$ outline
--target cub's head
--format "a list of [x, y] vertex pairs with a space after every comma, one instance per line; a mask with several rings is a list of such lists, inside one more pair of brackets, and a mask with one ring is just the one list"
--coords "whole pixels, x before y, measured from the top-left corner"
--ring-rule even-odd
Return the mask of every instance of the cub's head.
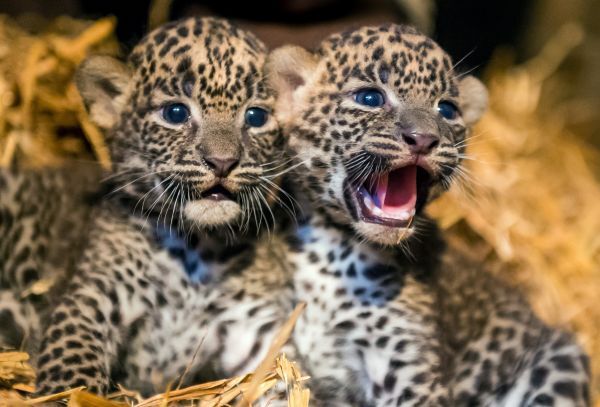
[[472, 76], [461, 76], [454, 71], [450, 57], [431, 39], [406, 26], [387, 25], [374, 27], [366, 27], [334, 35], [324, 41], [315, 54], [298, 47], [289, 46], [273, 51], [267, 63], [267, 74], [278, 94], [276, 113], [288, 140], [290, 154], [300, 163], [295, 177], [304, 185], [314, 206], [325, 211], [337, 222], [350, 225], [366, 239], [383, 244], [394, 244], [411, 235], [414, 229], [413, 218], [419, 215], [426, 202], [448, 187], [461, 162], [469, 127], [479, 119], [486, 107], [487, 94], [483, 85]]
[[158, 220], [186, 220], [198, 226], [239, 225], [244, 226], [252, 220], [258, 220], [263, 206], [273, 202], [275, 185], [269, 174], [269, 169], [275, 169], [281, 154], [282, 142], [277, 122], [270, 116], [275, 97], [264, 85], [262, 70], [267, 53], [265, 46], [250, 33], [241, 30], [223, 20], [208, 18], [191, 18], [163, 26], [150, 33], [135, 47], [126, 63], [104, 56], [94, 56], [83, 62], [76, 75], [76, 83], [92, 119], [105, 130], [119, 186], [137, 202], [138, 209], [158, 215]]

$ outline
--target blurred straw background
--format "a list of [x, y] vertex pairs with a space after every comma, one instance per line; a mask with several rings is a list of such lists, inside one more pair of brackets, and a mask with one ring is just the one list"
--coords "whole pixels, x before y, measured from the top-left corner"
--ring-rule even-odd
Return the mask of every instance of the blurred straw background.
[[578, 25], [568, 24], [560, 28], [538, 56], [519, 66], [512, 66], [500, 57], [491, 66], [486, 80], [490, 93], [490, 108], [474, 132], [467, 150], [471, 159], [467, 164], [462, 184], [434, 203], [430, 210], [454, 240], [467, 244], [503, 276], [524, 289], [537, 313], [547, 322], [575, 331], [592, 356], [592, 366], [595, 378], [594, 394], [600, 394], [600, 383], [597, 379], [600, 369], [600, 309], [596, 302], [600, 293], [600, 188], [597, 180], [599, 157], [597, 147], [565, 126], [569, 109], [547, 95], [551, 88], [567, 86], [555, 72], [570, 50], [581, 42], [583, 34]]
[[[461, 185], [436, 202], [430, 209], [456, 244], [466, 244], [499, 273], [524, 289], [537, 312], [547, 322], [573, 330], [592, 356], [595, 399], [600, 395], [600, 308], [596, 304], [600, 289], [600, 211], [598, 115], [598, 99], [591, 90], [599, 88], [597, 75], [591, 75], [589, 69], [600, 67], [600, 58], [593, 59], [576, 69], [582, 56], [599, 49], [590, 15], [567, 15], [580, 23], [562, 23], [566, 12], [559, 7], [550, 13], [547, 6], [536, 14], [550, 22], [535, 27], [555, 26], [552, 31], [540, 29], [537, 38], [544, 37], [544, 41], [531, 41], [527, 46], [537, 50], [536, 56], [523, 63], [515, 64], [509, 52], [498, 52], [486, 70], [485, 79], [490, 91], [490, 109], [474, 132], [467, 150], [470, 156]], [[62, 17], [34, 35], [7, 18], [0, 16], [0, 164], [20, 163], [33, 166], [58, 165], [66, 159], [95, 159], [108, 168], [110, 161], [102, 134], [87, 118], [72, 82], [72, 75], [77, 64], [90, 52], [119, 54], [119, 45], [114, 34], [116, 20], [109, 18], [91, 22]], [[161, 405], [174, 396], [212, 397], [212, 406], [224, 405], [249, 390], [252, 375], [171, 392], [145, 402], [125, 390], [116, 396], [132, 404]], [[27, 364], [27, 355], [20, 352], [0, 353], [0, 400], [10, 394], [10, 403], [25, 405], [35, 374]], [[260, 381], [262, 393], [283, 380], [295, 397], [294, 406], [308, 405], [308, 395], [302, 388], [303, 377], [291, 363], [273, 355]], [[71, 405], [116, 406], [116, 401], [102, 400], [80, 391], [58, 397], [71, 397]], [[573, 81], [574, 76], [583, 74], [590, 86]], [[217, 394], [229, 394], [232, 399], [217, 398]], [[163, 19], [156, 10], [153, 19]]]

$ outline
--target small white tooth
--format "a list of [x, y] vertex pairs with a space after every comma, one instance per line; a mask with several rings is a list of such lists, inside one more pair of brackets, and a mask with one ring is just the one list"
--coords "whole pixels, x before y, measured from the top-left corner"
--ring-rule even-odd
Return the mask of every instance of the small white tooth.
[[376, 208], [371, 198], [368, 194], [364, 194], [363, 197], [363, 202], [367, 208], [367, 209], [373, 213], [374, 209], [379, 209], [377, 208]]
[[375, 207], [373, 211], [373, 214], [377, 216], [386, 218], [390, 219], [405, 220], [403, 221], [408, 220], [412, 217], [411, 212], [407, 211], [397, 212], [385, 212], [379, 208]]
[[402, 220], [406, 220], [410, 219], [411, 216], [409, 212], [408, 211], [404, 211], [400, 213], [400, 217], [398, 217]]
[[407, 219], [407, 213], [405, 212], [398, 212], [400, 213], [395, 213], [393, 214], [393, 218], [401, 220], [403, 220]]
[[372, 209], [373, 214], [379, 217], [386, 217], [385, 211], [384, 213], [380, 208], [379, 208], [375, 206], [373, 210]]

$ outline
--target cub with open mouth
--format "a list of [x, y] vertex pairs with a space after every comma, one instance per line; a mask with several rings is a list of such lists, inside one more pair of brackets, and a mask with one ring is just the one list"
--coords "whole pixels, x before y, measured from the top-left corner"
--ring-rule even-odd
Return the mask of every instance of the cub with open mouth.
[[[278, 52], [287, 67], [296, 66], [295, 70], [282, 71], [279, 77], [280, 88], [290, 89], [288, 100], [280, 98], [282, 122], [291, 137], [290, 148], [318, 179], [306, 180], [305, 184], [313, 199], [322, 199], [333, 218], [342, 217], [367, 239], [384, 244], [395, 244], [411, 235], [425, 204], [449, 186], [461, 162], [469, 127], [478, 120], [486, 107], [487, 95], [485, 88], [475, 77], [457, 75], [448, 56], [431, 40], [419, 41], [414, 52], [385, 50], [383, 44], [376, 41], [370, 46], [356, 49], [350, 53], [339, 52], [344, 45], [389, 34], [372, 29], [359, 33], [341, 35], [326, 43], [317, 57], [299, 48], [289, 48]], [[333, 68], [341, 65], [346, 67], [343, 71]], [[405, 37], [418, 36], [407, 31]]]
[[[566, 332], [548, 327], [538, 319], [516, 288], [492, 275], [480, 261], [470, 257], [469, 250], [444, 242], [433, 222], [419, 222], [425, 204], [449, 187], [463, 159], [467, 132], [485, 110], [487, 95], [484, 87], [475, 77], [457, 74], [447, 53], [432, 40], [410, 27], [390, 24], [349, 30], [326, 38], [315, 53], [291, 45], [272, 52], [266, 64], [269, 79], [279, 94], [275, 110], [288, 142], [290, 154], [297, 162], [292, 180], [300, 184], [311, 211], [289, 241], [287, 259], [291, 266], [295, 300], [307, 302], [306, 310], [297, 323], [292, 338], [306, 370], [311, 377], [311, 394], [324, 405], [415, 406], [529, 405], [589, 406], [589, 361], [583, 350]], [[410, 237], [420, 225], [420, 236]]]

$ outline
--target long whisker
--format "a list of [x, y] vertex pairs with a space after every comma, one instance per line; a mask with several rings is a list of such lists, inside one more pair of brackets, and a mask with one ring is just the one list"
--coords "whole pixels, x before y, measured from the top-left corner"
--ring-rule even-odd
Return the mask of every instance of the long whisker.
[[464, 77], [468, 75], [480, 67], [480, 65], [477, 65], [473, 67], [464, 72], [462, 72], [454, 78], [457, 80], [459, 80]]
[[[267, 201], [262, 192], [258, 189], [259, 190], [255, 190], [257, 195], [263, 203], [270, 215], [273, 223], [271, 224], [275, 225], [276, 224], [276, 220], [274, 215]], [[265, 224], [267, 228], [267, 234], [270, 238], [271, 234], [270, 227], [265, 215]], [[264, 215], [264, 210], [260, 212]], [[265, 186], [258, 184], [263, 187]]]
[[[158, 217], [157, 218], [157, 227], [166, 204], [166, 209], [164, 217], [164, 222], [168, 221], [167, 220], [166, 218], [170, 207], [173, 195], [175, 194], [178, 189], [178, 187], [177, 189], [178, 183], [172, 181], [168, 187], [166, 188], [172, 188], [172, 190], [168, 195], [161, 206]], [[171, 226], [169, 225], [170, 230], [171, 230]]]
[[154, 208], [157, 204], [168, 191], [172, 183], [170, 183], [171, 179], [176, 175], [174, 174], [173, 174], [166, 178], [166, 180], [169, 180], [169, 184], [159, 195], [154, 201], [147, 211], [147, 214], [144, 225], [148, 222], [148, 220]]
[[273, 179], [271, 178], [276, 178], [285, 174], [289, 172], [302, 165], [306, 164], [309, 160], [307, 159], [308, 160], [301, 161], [287, 168], [286, 169], [275, 174], [271, 174], [265, 175], [264, 176]]
[[143, 216], [144, 211], [145, 199], [157, 189], [162, 187], [163, 184], [169, 181], [170, 177], [171, 176], [168, 176], [145, 193], [138, 199], [133, 209], [134, 214], [137, 210], [137, 208], [140, 203], [142, 204], [141, 209], [141, 213]]
[[[300, 204], [293, 196], [278, 185], [272, 181], [267, 178], [259, 177], [260, 180], [267, 183], [270, 186], [275, 189], [279, 193], [271, 193], [274, 199], [276, 199], [278, 203], [282, 205], [287, 212], [295, 219], [297, 216], [296, 212], [296, 208], [302, 209]], [[290, 203], [289, 207], [278, 195], [282, 194]]]
[[452, 71], [454, 72], [456, 68], [470, 56], [473, 54], [476, 49], [475, 47], [468, 52], [460, 59], [455, 63], [452, 65], [451, 70]]
[[140, 181], [142, 179], [162, 173], [166, 172], [168, 171], [154, 171], [156, 172], [151, 172], [143, 175], [135, 179], [120, 187], [115, 189], [109, 193], [109, 195], [113, 195], [136, 182]]

